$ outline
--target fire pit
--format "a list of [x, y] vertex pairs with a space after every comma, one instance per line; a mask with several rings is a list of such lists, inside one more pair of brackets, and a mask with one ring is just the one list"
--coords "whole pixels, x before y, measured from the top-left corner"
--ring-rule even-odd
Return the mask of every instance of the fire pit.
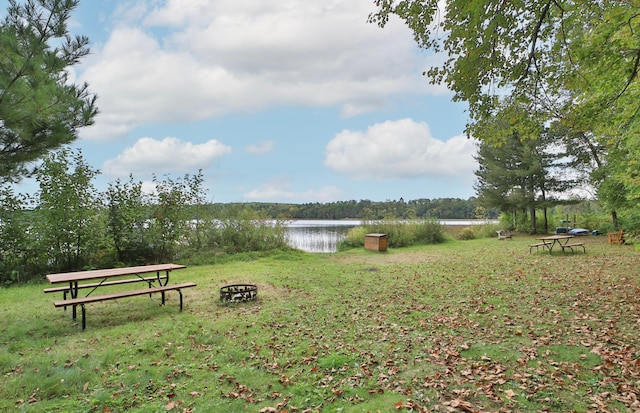
[[224, 302], [240, 302], [251, 301], [256, 300], [257, 296], [257, 286], [250, 284], [234, 284], [232, 285], [227, 285], [220, 288], [220, 300]]

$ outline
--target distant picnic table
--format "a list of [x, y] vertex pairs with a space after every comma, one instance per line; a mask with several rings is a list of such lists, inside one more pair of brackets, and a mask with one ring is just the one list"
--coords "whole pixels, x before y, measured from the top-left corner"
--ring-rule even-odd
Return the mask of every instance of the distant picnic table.
[[[45, 293], [63, 292], [63, 298], [54, 302], [54, 307], [72, 307], [72, 320], [77, 320], [77, 307], [80, 306], [82, 313], [82, 329], [86, 329], [86, 304], [102, 301], [112, 300], [141, 295], [157, 293], [161, 293], [161, 304], [165, 305], [165, 292], [170, 291], [177, 291], [180, 298], [180, 308], [182, 312], [183, 302], [182, 289], [196, 287], [194, 282], [185, 282], [177, 284], [169, 284], [169, 276], [171, 271], [187, 268], [183, 265], [173, 264], [158, 264], [152, 265], [95, 270], [63, 273], [49, 274], [46, 277], [49, 282], [58, 286], [44, 289]], [[143, 282], [148, 286], [142, 289], [131, 290], [131, 289], [99, 295], [94, 293], [104, 287], [129, 284]], [[80, 296], [80, 290], [88, 291], [84, 296]]]
[[540, 247], [546, 248], [552, 255], [553, 249], [556, 245], [560, 247], [564, 253], [566, 249], [570, 249], [573, 254], [575, 248], [582, 248], [586, 254], [586, 249], [583, 243], [568, 243], [575, 236], [570, 234], [560, 235], [556, 234], [556, 235], [547, 236], [536, 238], [543, 242], [532, 244], [530, 246], [530, 254], [535, 246], [536, 250]]

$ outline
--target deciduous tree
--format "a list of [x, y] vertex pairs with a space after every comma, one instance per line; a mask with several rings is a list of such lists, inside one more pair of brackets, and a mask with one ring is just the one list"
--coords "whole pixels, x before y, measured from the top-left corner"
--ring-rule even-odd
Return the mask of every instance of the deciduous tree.
[[88, 263], [93, 255], [103, 250], [104, 230], [99, 198], [92, 181], [99, 172], [88, 165], [83, 158], [80, 151], [73, 152], [64, 149], [49, 154], [45, 160], [36, 177], [40, 187], [37, 197], [36, 219], [37, 225], [36, 231], [39, 235], [43, 251], [47, 254], [49, 262], [55, 270], [66, 271], [78, 270]]
[[[154, 175], [155, 193], [152, 197], [153, 210], [150, 225], [151, 242], [156, 261], [161, 262], [172, 258], [179, 243], [189, 243], [191, 232], [195, 217], [191, 213], [193, 209], [189, 208], [203, 201], [204, 194], [202, 173], [200, 170], [197, 175], [185, 174], [182, 178], [174, 179], [170, 177], [160, 180]], [[193, 229], [197, 231], [197, 223]]]
[[105, 194], [105, 200], [107, 211], [107, 231], [112, 240], [117, 256], [117, 260], [127, 265], [142, 265], [151, 259], [150, 235], [148, 233], [148, 226], [150, 218], [149, 213], [150, 208], [149, 197], [142, 192], [142, 182], [135, 182], [131, 175], [128, 182], [123, 182], [119, 179], [110, 184]]
[[[627, 199], [640, 199], [640, 36], [640, 17], [638, 1], [618, 0], [609, 1], [585, 0], [566, 1], [542, 0], [451, 0], [444, 3], [438, 0], [376, 0], [377, 10], [370, 15], [370, 20], [384, 27], [392, 15], [400, 17], [412, 30], [419, 45], [432, 51], [443, 52], [447, 57], [443, 64], [429, 68], [425, 73], [433, 83], [445, 83], [454, 93], [454, 100], [468, 102], [470, 117], [466, 132], [479, 139], [492, 141], [493, 136], [481, 134], [478, 128], [485, 121], [494, 117], [502, 105], [501, 98], [508, 96], [544, 118], [539, 118], [544, 122], [559, 121], [575, 132], [593, 136], [605, 151], [601, 153], [603, 164], [608, 164], [609, 178], [615, 180]], [[523, 138], [531, 137], [524, 122], [517, 132]], [[608, 147], [617, 146], [615, 158], [607, 159]]]
[[27, 280], [29, 272], [33, 270], [37, 260], [33, 258], [38, 255], [38, 250], [35, 246], [36, 242], [31, 226], [32, 212], [28, 210], [28, 197], [21, 194], [15, 194], [12, 188], [8, 185], [0, 185], [0, 284], [4, 285]]

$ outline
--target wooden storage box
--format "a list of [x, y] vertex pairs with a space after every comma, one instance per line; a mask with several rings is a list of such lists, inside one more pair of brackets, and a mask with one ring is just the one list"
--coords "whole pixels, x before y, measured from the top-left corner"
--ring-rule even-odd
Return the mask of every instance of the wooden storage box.
[[374, 233], [372, 234], [366, 234], [365, 236], [364, 249], [369, 250], [383, 252], [387, 250], [387, 234], [378, 234]]

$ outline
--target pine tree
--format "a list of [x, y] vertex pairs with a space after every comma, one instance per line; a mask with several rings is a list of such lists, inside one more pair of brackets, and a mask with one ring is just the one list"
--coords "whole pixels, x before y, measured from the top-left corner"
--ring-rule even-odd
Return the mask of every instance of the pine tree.
[[78, 0], [28, 0], [23, 6], [15, 0], [10, 0], [6, 18], [0, 24], [0, 183], [16, 181], [29, 172], [29, 165], [52, 150], [77, 139], [77, 129], [90, 125], [97, 112], [95, 95], [90, 92], [87, 84], [75, 85], [70, 83], [68, 68], [76, 64], [89, 53], [88, 38], [83, 36], [72, 37], [66, 27], [72, 10], [78, 5]]

